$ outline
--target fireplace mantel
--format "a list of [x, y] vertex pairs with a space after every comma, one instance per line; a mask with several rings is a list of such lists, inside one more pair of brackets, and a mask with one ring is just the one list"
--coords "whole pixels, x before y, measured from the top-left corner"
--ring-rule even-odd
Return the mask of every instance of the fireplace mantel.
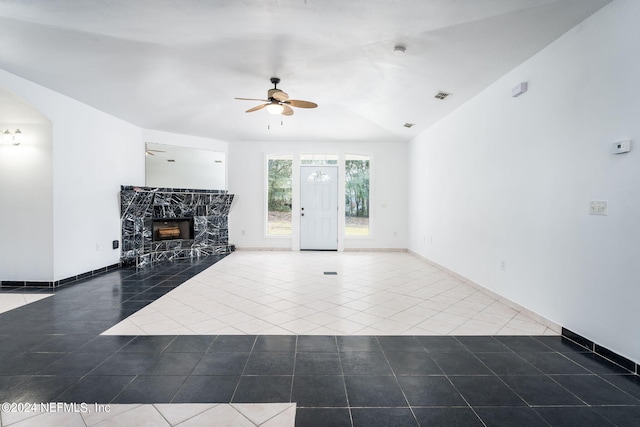
[[[141, 266], [158, 261], [196, 257], [217, 254], [227, 254], [233, 251], [233, 246], [228, 244], [228, 214], [234, 196], [223, 190], [207, 190], [128, 186], [121, 186], [122, 263]], [[154, 220], [193, 219], [193, 239], [186, 239], [153, 240], [153, 226]]]

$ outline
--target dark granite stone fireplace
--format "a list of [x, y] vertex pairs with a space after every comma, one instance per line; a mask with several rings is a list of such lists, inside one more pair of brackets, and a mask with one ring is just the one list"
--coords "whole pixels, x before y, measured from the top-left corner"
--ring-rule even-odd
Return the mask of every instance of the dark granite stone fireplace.
[[215, 254], [228, 254], [234, 249], [228, 242], [228, 214], [234, 196], [222, 190], [204, 190], [121, 186], [122, 263], [140, 266], [157, 261], [197, 257]]

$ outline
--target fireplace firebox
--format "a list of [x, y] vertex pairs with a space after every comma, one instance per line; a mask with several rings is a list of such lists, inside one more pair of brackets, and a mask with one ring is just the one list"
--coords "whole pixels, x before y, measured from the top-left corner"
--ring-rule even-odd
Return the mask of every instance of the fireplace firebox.
[[193, 218], [170, 218], [166, 219], [153, 219], [153, 241], [178, 240], [176, 239], [188, 240], [194, 238], [194, 223]]

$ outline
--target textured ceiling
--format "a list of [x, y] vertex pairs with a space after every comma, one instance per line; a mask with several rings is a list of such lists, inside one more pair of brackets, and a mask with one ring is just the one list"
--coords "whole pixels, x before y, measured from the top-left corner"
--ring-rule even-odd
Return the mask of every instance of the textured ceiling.
[[[0, 0], [0, 64], [1, 68], [145, 128], [234, 141], [408, 141], [609, 2], [605, 0], [149, 0]], [[252, 113], [243, 112], [260, 102], [234, 100], [234, 97], [263, 98], [272, 86], [268, 79], [274, 75], [283, 79], [279, 86], [293, 98], [318, 102], [319, 108], [311, 110], [296, 109], [292, 117], [271, 116], [264, 110]], [[406, 54], [398, 57], [392, 53], [396, 44], [406, 45]], [[439, 90], [454, 94], [442, 102], [433, 97]], [[417, 124], [411, 129], [403, 127], [405, 121]]]

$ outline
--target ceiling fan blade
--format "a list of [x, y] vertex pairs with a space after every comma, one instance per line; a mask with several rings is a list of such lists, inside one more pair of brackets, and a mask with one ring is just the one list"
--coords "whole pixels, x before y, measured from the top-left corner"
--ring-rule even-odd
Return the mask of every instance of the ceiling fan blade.
[[267, 106], [269, 104], [262, 104], [245, 111], [247, 112], [247, 113], [256, 111], [261, 109]]
[[292, 108], [285, 104], [281, 104], [283, 107], [284, 108], [282, 113], [281, 114], [285, 116], [290, 116], [294, 114], [294, 112]]
[[273, 98], [279, 101], [284, 101], [288, 100], [289, 97], [288, 94], [282, 91], [278, 90], [275, 90], [271, 95]]
[[145, 152], [148, 155], [155, 156], [154, 152], [163, 153], [167, 152], [162, 150], [146, 149]]
[[269, 102], [269, 100], [262, 99], [248, 98], [239, 98], [237, 97], [233, 99], [240, 100], [249, 100], [256, 101]]
[[[281, 81], [279, 78], [274, 77], [270, 80], [275, 86], [267, 91], [267, 99], [245, 98], [236, 97], [237, 100], [243, 100], [260, 101], [265, 103], [252, 108], [246, 111], [247, 113], [256, 111], [271, 106], [282, 106], [282, 110], [281, 114], [285, 116], [290, 116], [294, 114], [294, 110], [290, 107], [307, 108], [317, 108], [317, 104], [309, 101], [297, 100], [289, 100], [289, 95], [285, 92], [277, 88], [277, 84]], [[268, 108], [275, 111], [269, 111], [275, 113], [280, 110], [273, 108]]]
[[299, 108], [316, 108], [318, 105], [315, 103], [307, 101], [299, 100], [288, 100], [287, 99], [286, 104]]

